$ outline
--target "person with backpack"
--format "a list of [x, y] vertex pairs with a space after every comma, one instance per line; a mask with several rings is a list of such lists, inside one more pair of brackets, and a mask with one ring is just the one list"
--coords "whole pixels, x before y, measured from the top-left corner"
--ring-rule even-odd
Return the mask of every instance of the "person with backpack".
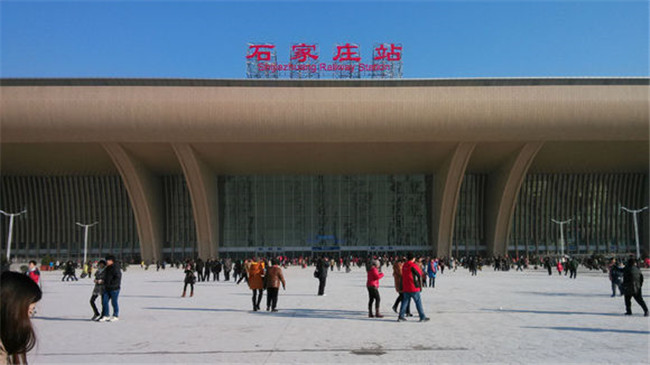
[[[404, 297], [402, 289], [402, 271], [403, 265], [406, 260], [405, 258], [397, 258], [393, 266], [393, 273], [395, 290], [398, 292], [398, 296], [391, 309], [396, 313], [398, 313], [398, 307], [402, 302]], [[406, 311], [406, 317], [411, 317], [412, 315], [410, 312], [410, 302], [407, 306]]]
[[410, 300], [413, 299], [415, 303], [419, 316], [421, 322], [425, 322], [430, 320], [424, 313], [421, 301], [422, 280], [423, 274], [417, 262], [416, 264], [416, 256], [412, 253], [408, 255], [408, 261], [404, 263], [402, 270], [402, 287], [404, 298], [401, 304], [398, 320], [399, 322], [406, 321], [405, 314], [407, 306], [410, 304]]

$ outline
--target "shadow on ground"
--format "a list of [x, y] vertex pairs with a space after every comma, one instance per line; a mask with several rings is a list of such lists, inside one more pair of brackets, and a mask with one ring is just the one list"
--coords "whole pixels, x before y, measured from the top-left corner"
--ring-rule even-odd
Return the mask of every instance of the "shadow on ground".
[[625, 334], [633, 334], [650, 335], [650, 331], [626, 330], [616, 329], [594, 328], [572, 327], [542, 327], [529, 326], [521, 328], [542, 329], [547, 329], [563, 331], [568, 331], [591, 332], [597, 333], [604, 332]]
[[493, 312], [504, 313], [518, 313], [527, 314], [560, 315], [582, 315], [605, 316], [610, 316], [621, 317], [624, 315], [621, 313], [602, 313], [592, 312], [570, 311], [555, 311], [533, 310], [511, 309], [481, 309], [481, 311]]
[[55, 317], [49, 317], [37, 316], [32, 319], [36, 320], [55, 321], [78, 321], [89, 322], [92, 320], [89, 318], [75, 318]]
[[382, 319], [372, 318], [367, 318], [367, 312], [363, 311], [336, 310], [320, 309], [301, 309], [295, 308], [281, 309], [277, 312], [269, 312], [262, 310], [255, 312], [250, 310], [222, 308], [203, 308], [181, 307], [145, 307], [146, 310], [177, 311], [218, 312], [231, 312], [252, 313], [260, 315], [264, 315], [289, 318], [311, 318], [345, 320], [380, 321], [396, 321], [396, 316], [387, 316]]

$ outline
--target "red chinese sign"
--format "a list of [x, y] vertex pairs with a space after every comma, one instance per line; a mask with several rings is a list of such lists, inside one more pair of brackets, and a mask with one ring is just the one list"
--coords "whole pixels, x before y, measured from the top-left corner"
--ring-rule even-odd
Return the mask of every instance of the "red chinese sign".
[[352, 45], [348, 43], [341, 46], [337, 46], [337, 53], [333, 59], [333, 60], [341, 62], [346, 61], [353, 61], [357, 62], [361, 60], [361, 58], [358, 52], [358, 45]]
[[402, 78], [402, 45], [398, 43], [377, 43], [372, 47], [371, 63], [363, 63], [360, 46], [352, 43], [336, 44], [331, 63], [320, 62], [318, 44], [295, 43], [291, 45], [288, 63], [278, 62], [275, 44], [249, 44], [246, 56], [247, 72], [247, 78], [277, 78], [283, 76], [293, 78], [320, 78], [323, 72], [329, 73], [336, 78]]
[[316, 45], [308, 45], [301, 43], [302, 44], [292, 45], [292, 53], [291, 60], [297, 60], [298, 63], [306, 62], [309, 57], [314, 60], [318, 60], [318, 56], [311, 53], [316, 51]]
[[[248, 49], [253, 51], [246, 56], [247, 59], [256, 58], [257, 61], [271, 61], [271, 52], [270, 50], [275, 48], [275, 45], [250, 45]], [[269, 50], [260, 50], [264, 48]]]
[[375, 48], [376, 54], [374, 60], [401, 61], [401, 54], [402, 46], [397, 46], [394, 44], [389, 45], [391, 46], [390, 52], [386, 52], [389, 50], [381, 43], [380, 47]]

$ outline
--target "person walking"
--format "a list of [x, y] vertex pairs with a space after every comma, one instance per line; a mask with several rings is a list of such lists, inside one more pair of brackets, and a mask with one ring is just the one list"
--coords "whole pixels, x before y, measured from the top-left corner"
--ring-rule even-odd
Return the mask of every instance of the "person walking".
[[104, 287], [104, 270], [106, 265], [106, 261], [100, 260], [97, 265], [97, 269], [95, 272], [94, 282], [95, 284], [92, 294], [90, 298], [90, 304], [94, 314], [91, 320], [96, 321], [100, 319], [101, 315], [104, 311], [104, 307], [102, 307], [102, 312], [99, 312], [95, 303], [96, 299], [99, 297], [103, 297]]
[[226, 258], [223, 265], [224, 273], [224, 280], [226, 281], [230, 281], [230, 274], [233, 268], [233, 264], [231, 259], [230, 258]]
[[[378, 290], [379, 284], [379, 280], [383, 278], [384, 274], [379, 271], [380, 262], [377, 260], [373, 260], [370, 265], [369, 269], [367, 271], [367, 288], [369, 296], [368, 308], [369, 318], [383, 318], [383, 315], [380, 314], [380, 295]], [[373, 301], [374, 303], [375, 312], [373, 316]]]
[[92, 279], [93, 267], [93, 263], [90, 261], [88, 261], [87, 264], [88, 269], [87, 270], [89, 279], [93, 280]]
[[623, 289], [622, 285], [623, 277], [623, 268], [619, 267], [617, 260], [613, 258], [609, 268], [609, 277], [611, 284], [612, 293], [611, 297], [616, 297], [616, 288], [618, 287], [620, 295], [623, 296]]
[[547, 270], [548, 271], [548, 275], [551, 276], [552, 274], [552, 267], [549, 256], [544, 259], [544, 266]]
[[472, 256], [473, 257], [470, 257], [468, 266], [471, 274], [471, 276], [477, 276], [477, 271], [478, 263], [476, 258]]
[[[103, 311], [102, 316], [98, 321], [105, 322], [111, 321], [112, 322], [119, 320], [119, 308], [118, 299], [121, 287], [121, 270], [119, 264], [115, 262], [115, 256], [111, 255], [106, 255], [106, 267], [104, 270], [104, 291], [102, 295], [102, 301]], [[109, 299], [113, 309], [113, 316], [109, 318]]]
[[408, 254], [408, 261], [403, 265], [402, 272], [402, 289], [404, 296], [404, 298], [401, 304], [399, 318], [398, 316], [398, 321], [406, 321], [405, 315], [406, 309], [412, 299], [414, 300], [419, 316], [421, 322], [429, 321], [429, 318], [425, 314], [422, 306], [420, 293], [422, 288], [422, 278], [423, 274], [417, 262], [416, 264], [416, 258], [414, 254]]
[[572, 257], [568, 264], [568, 268], [570, 273], [570, 278], [576, 279], [577, 275], [577, 270], [579, 265], [578, 260], [574, 257]]
[[190, 293], [190, 297], [193, 297], [194, 287], [194, 285], [196, 281], [196, 277], [193, 269], [191, 264], [188, 263], [185, 268], [184, 273], [185, 274], [183, 291], [182, 296], [183, 297], [187, 296], [186, 295], [187, 286], [189, 285], [191, 290]]
[[211, 275], [213, 271], [214, 264], [214, 260], [210, 259], [207, 259], [204, 264], [203, 273], [202, 271], [203, 281], [209, 282], [210, 280]]
[[[395, 262], [393, 266], [393, 273], [395, 290], [397, 291], [398, 295], [391, 309], [396, 313], [398, 313], [398, 307], [402, 302], [404, 296], [402, 290], [402, 271], [403, 265], [406, 260], [399, 257]], [[406, 316], [411, 318], [412, 314], [410, 312], [410, 302], [406, 309]]]
[[71, 280], [76, 281], [79, 280], [76, 278], [75, 269], [74, 265], [72, 261], [68, 261], [65, 265], [64, 267], [64, 271], [63, 276], [61, 281], [67, 281]]
[[213, 278], [213, 280], [220, 281], [220, 274], [222, 270], [222, 264], [221, 260], [214, 260], [212, 264]]
[[200, 258], [199, 257], [196, 261], [196, 263], [195, 268], [198, 275], [198, 281], [200, 282], [204, 281], [204, 268], [205, 266], [203, 260]]
[[0, 364], [27, 364], [26, 354], [33, 349], [36, 343], [36, 336], [31, 320], [36, 304], [42, 298], [42, 291], [34, 281], [27, 276], [20, 273], [5, 271], [0, 276], [0, 319]]
[[251, 262], [247, 259], [241, 264], [240, 273], [241, 277], [237, 280], [237, 284], [240, 284], [241, 280], [245, 280], [248, 285], [248, 271], [250, 267]]
[[558, 271], [558, 275], [562, 276], [563, 266], [562, 261], [563, 260], [559, 259], [556, 266]]
[[431, 260], [430, 260], [427, 266], [427, 274], [429, 278], [429, 287], [434, 288], [435, 288], [435, 281], [437, 274], [438, 268], [438, 264], [437, 260], [433, 259]]
[[261, 260], [254, 260], [250, 264], [248, 271], [248, 281], [249, 287], [253, 293], [252, 298], [253, 310], [257, 312], [260, 308], [260, 304], [262, 299], [264, 283], [263, 279], [264, 273], [264, 267]]
[[625, 305], [626, 310], [625, 315], [632, 315], [631, 306], [631, 298], [634, 298], [636, 302], [640, 305], [644, 312], [645, 317], [649, 316], [648, 308], [642, 296], [643, 275], [637, 266], [636, 259], [630, 257], [623, 272], [623, 285]]
[[314, 275], [319, 281], [318, 296], [326, 296], [325, 291], [326, 282], [328, 273], [329, 265], [327, 258], [322, 258], [317, 261], [316, 268]]
[[286, 284], [282, 269], [279, 265], [279, 261], [275, 258], [271, 260], [272, 266], [268, 268], [265, 276], [267, 295], [267, 304], [266, 311], [278, 312], [277, 308], [278, 296], [280, 284], [282, 285], [283, 290], [286, 290]]

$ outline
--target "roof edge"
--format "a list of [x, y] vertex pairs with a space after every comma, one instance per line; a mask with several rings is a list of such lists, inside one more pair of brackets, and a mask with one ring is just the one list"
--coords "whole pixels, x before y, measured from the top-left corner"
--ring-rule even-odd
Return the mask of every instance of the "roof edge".
[[0, 78], [0, 86], [6, 87], [55, 86], [136, 86], [182, 87], [422, 87], [485, 86], [573, 86], [591, 85], [595, 86], [616, 85], [650, 86], [650, 77], [549, 77], [545, 78], [531, 77], [529, 78], [450, 78], [428, 79], [288, 79], [195, 79], [173, 78]]

